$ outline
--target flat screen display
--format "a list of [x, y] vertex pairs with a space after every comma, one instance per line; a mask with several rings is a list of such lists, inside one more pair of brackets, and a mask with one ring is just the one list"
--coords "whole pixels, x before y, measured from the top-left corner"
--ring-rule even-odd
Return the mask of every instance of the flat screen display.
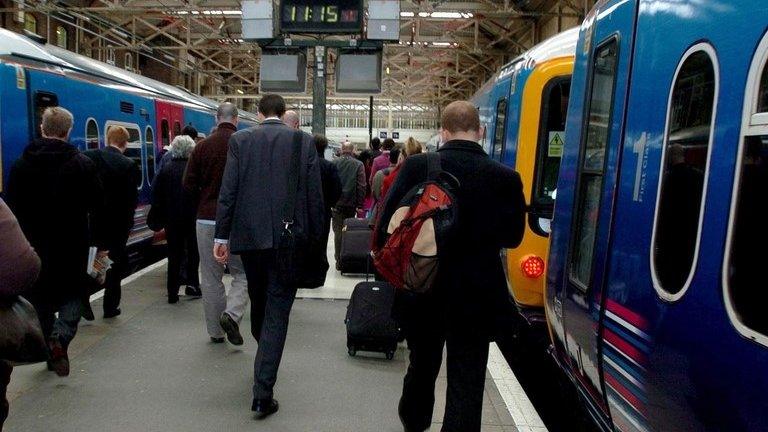
[[342, 93], [367, 94], [376, 94], [381, 93], [382, 89], [381, 81], [382, 75], [382, 54], [380, 51], [373, 53], [347, 53], [341, 52], [338, 58], [336, 70], [336, 93]]
[[307, 69], [306, 60], [306, 56], [304, 52], [287, 53], [272, 53], [268, 51], [263, 51], [261, 56], [260, 77], [259, 81], [261, 92], [268, 92], [302, 93], [306, 92], [306, 73]]
[[282, 33], [356, 33], [362, 31], [363, 6], [363, 0], [281, 0], [280, 5], [280, 25]]

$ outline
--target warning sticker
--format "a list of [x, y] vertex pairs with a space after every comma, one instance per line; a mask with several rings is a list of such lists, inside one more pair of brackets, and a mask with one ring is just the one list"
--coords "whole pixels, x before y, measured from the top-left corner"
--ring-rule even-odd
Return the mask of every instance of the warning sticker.
[[553, 131], [549, 133], [549, 138], [548, 151], [547, 153], [548, 157], [562, 157], [563, 153], [564, 143], [564, 139], [565, 135], [564, 131]]
[[25, 77], [24, 69], [19, 66], [16, 66], [16, 83], [17, 89], [21, 90], [25, 90], [26, 88], [26, 75]]

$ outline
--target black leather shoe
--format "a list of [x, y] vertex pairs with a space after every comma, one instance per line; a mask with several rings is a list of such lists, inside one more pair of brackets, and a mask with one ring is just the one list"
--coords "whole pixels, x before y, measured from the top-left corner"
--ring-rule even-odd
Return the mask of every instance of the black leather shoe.
[[95, 316], [89, 301], [87, 299], [82, 302], [82, 307], [81, 316], [87, 321], [93, 321], [95, 320]]
[[174, 304], [178, 303], [179, 299], [179, 296], [177, 295], [169, 295], [168, 298], [168, 303], [170, 304]]
[[50, 359], [48, 362], [48, 369], [54, 371], [59, 377], [67, 377], [70, 373], [70, 365], [66, 348], [63, 347], [62, 344], [54, 340], [49, 341]]
[[202, 292], [200, 288], [199, 287], [191, 286], [186, 286], [185, 291], [185, 295], [193, 297], [202, 297]]
[[115, 308], [117, 309], [106, 311], [104, 313], [104, 318], [107, 319], [114, 318], [120, 315], [122, 313], [121, 312], [120, 308]]
[[277, 400], [273, 399], [267, 399], [265, 400], [254, 400], [252, 406], [252, 411], [256, 412], [255, 417], [257, 419], [263, 419], [276, 412], [279, 410], [279, 404]]
[[243, 345], [244, 341], [242, 336], [239, 330], [239, 326], [237, 323], [228, 313], [224, 312], [220, 318], [220, 325], [225, 332], [230, 343], [237, 346]]

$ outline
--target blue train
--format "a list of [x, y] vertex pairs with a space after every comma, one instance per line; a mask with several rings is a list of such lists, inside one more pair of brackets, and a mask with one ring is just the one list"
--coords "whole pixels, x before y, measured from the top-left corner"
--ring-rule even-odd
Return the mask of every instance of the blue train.
[[768, 183], [768, 4], [764, 0], [600, 0], [580, 28], [551, 237], [545, 306], [556, 359], [579, 390], [596, 422], [605, 431], [768, 431], [768, 290], [761, 271], [768, 259], [764, 213]]
[[[596, 424], [604, 431], [768, 431], [768, 291], [760, 276], [768, 257], [768, 230], [764, 229], [768, 184], [768, 4], [763, 0], [604, 0], [598, 2], [576, 34], [564, 33], [536, 47], [500, 70], [473, 98], [488, 132], [483, 144], [490, 156], [518, 170], [525, 181], [529, 209], [526, 241], [504, 257], [512, 296], [529, 322], [537, 287], [515, 267], [518, 258], [536, 255], [546, 244], [546, 219], [552, 217], [543, 304], [554, 359], [578, 390]], [[560, 94], [568, 102], [562, 148], [553, 147], [552, 134], [561, 133], [544, 78], [568, 85]], [[556, 201], [553, 211], [537, 201], [539, 186], [552, 182], [540, 176], [549, 169], [560, 173], [549, 196]]]
[[[73, 113], [75, 121], [70, 141], [82, 150], [104, 147], [107, 128], [113, 124], [126, 127], [130, 135], [130, 141], [125, 155], [135, 160], [141, 168], [140, 200], [135, 215], [136, 223], [128, 241], [132, 261], [139, 259], [154, 238], [146, 223], [151, 187], [157, 168], [157, 157], [163, 146], [167, 146], [185, 125], [193, 125], [203, 136], [215, 126], [215, 102], [190, 93], [183, 89], [164, 84], [48, 44], [43, 44], [4, 29], [0, 29], [0, 194], [11, 166], [22, 153], [26, 145], [39, 134], [39, 126], [43, 109], [52, 106], [63, 106]], [[258, 124], [254, 114], [241, 111], [239, 127], [245, 128]]]

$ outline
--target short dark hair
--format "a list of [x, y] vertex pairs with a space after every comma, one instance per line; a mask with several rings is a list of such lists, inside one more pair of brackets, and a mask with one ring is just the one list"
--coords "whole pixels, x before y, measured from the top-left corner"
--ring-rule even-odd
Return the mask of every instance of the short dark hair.
[[376, 137], [372, 139], [370, 143], [371, 148], [376, 151], [380, 149], [381, 145], [381, 142], [379, 138], [377, 137]]
[[397, 164], [401, 150], [399, 146], [395, 146], [390, 150], [389, 154], [389, 158], [390, 164]]
[[388, 151], [394, 148], [396, 143], [395, 142], [392, 138], [387, 138], [383, 141], [382, 146], [382, 148], [386, 151]]
[[314, 141], [315, 147], [319, 156], [324, 157], [325, 151], [328, 146], [328, 140], [324, 135], [320, 134], [314, 134]]
[[276, 116], [278, 117], [282, 117], [286, 110], [286, 105], [284, 99], [280, 95], [272, 94], [265, 94], [259, 102], [258, 107], [259, 112], [266, 117]]
[[182, 130], [180, 134], [181, 135], [186, 135], [193, 139], [193, 140], [197, 139], [198, 135], [198, 131], [191, 125], [186, 125]]

